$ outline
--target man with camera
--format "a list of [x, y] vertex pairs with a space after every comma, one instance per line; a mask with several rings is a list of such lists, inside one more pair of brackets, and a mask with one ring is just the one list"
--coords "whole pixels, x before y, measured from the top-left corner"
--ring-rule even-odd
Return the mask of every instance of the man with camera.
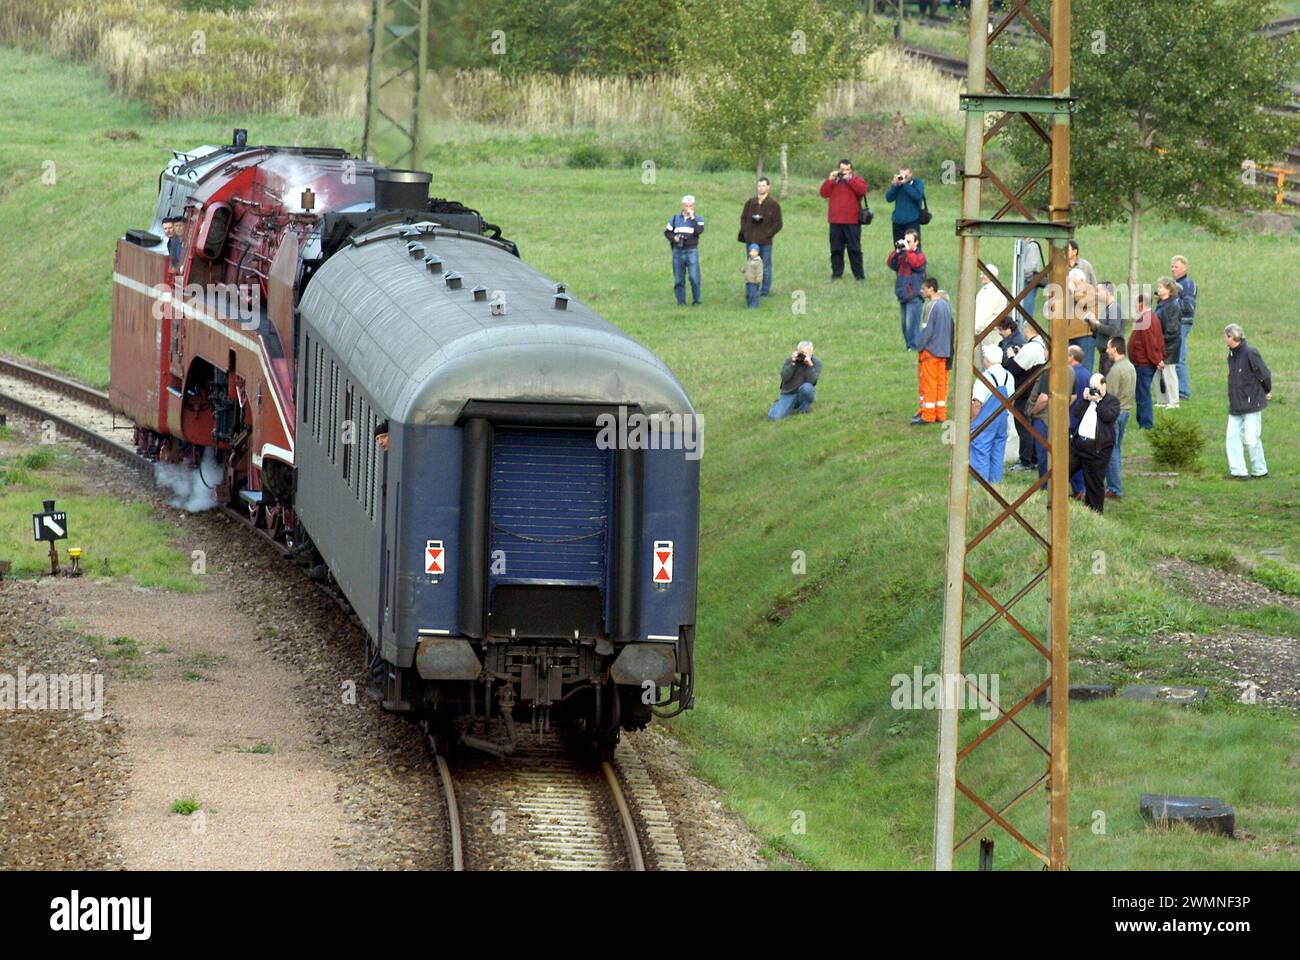
[[902, 167], [891, 180], [891, 184], [884, 199], [895, 204], [892, 216], [893, 238], [895, 243], [904, 238], [909, 230], [916, 232], [920, 248], [920, 229], [923, 223], [929, 220], [928, 206], [926, 202], [924, 181], [915, 178], [910, 167]]
[[780, 420], [793, 413], [806, 413], [810, 411], [815, 400], [815, 386], [820, 375], [821, 361], [813, 356], [813, 342], [805, 340], [800, 342], [794, 352], [784, 362], [781, 373], [780, 394], [769, 410], [768, 420]]
[[770, 292], [772, 269], [772, 245], [774, 237], [783, 227], [782, 215], [779, 203], [770, 196], [770, 182], [767, 177], [760, 177], [757, 182], [756, 195], [748, 199], [742, 211], [738, 240], [746, 245], [757, 244], [763, 267], [763, 276], [759, 296], [768, 296]]
[[1075, 402], [1072, 411], [1072, 420], [1078, 419], [1070, 437], [1070, 474], [1082, 470], [1086, 501], [1089, 508], [1098, 513], [1104, 513], [1106, 473], [1116, 438], [1116, 422], [1120, 413], [1121, 401], [1108, 393], [1105, 375], [1093, 374], [1082, 394]]
[[867, 181], [854, 173], [852, 163], [844, 158], [827, 177], [820, 188], [820, 196], [828, 201], [828, 218], [831, 255], [832, 281], [842, 277], [844, 266], [844, 252], [847, 248], [850, 266], [855, 278], [860, 281], [865, 279], [861, 247], [861, 229], [864, 213], [861, 202], [868, 191]]
[[695, 199], [691, 194], [682, 197], [682, 211], [670, 219], [664, 232], [672, 248], [674, 277], [674, 292], [678, 306], [685, 306], [685, 280], [689, 276], [693, 300], [692, 305], [699, 305], [701, 294], [701, 278], [699, 260], [698, 242], [704, 228], [704, 221], [695, 212]]
[[900, 305], [901, 326], [906, 349], [917, 350], [922, 304], [922, 285], [926, 278], [926, 255], [919, 250], [919, 238], [914, 230], [909, 230], [903, 239], [897, 240], [894, 250], [887, 259], [887, 266], [896, 273], [895, 293]]

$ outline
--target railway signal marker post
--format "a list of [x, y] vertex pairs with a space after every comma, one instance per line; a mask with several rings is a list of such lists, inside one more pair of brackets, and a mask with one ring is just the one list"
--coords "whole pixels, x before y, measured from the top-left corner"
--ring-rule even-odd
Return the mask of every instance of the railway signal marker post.
[[51, 575], [57, 575], [59, 571], [57, 549], [55, 544], [58, 540], [67, 539], [68, 533], [68, 520], [66, 511], [55, 511], [55, 500], [45, 500], [43, 503], [44, 511], [33, 514], [34, 542], [48, 542], [51, 562]]
[[[1001, 395], [972, 365], [977, 346], [998, 340], [996, 321], [983, 331], [974, 330], [982, 237], [1036, 237], [1050, 241], [1050, 264], [1045, 270], [1055, 291], [1064, 290], [1067, 271], [1065, 245], [1075, 229], [1070, 221], [1070, 118], [1076, 102], [1070, 95], [1070, 0], [1051, 0], [1050, 28], [1028, 11], [1026, 0], [1013, 0], [990, 31], [989, 0], [974, 0], [970, 3], [968, 88], [961, 105], [966, 112], [962, 205], [956, 233], [960, 239], [960, 276], [955, 359], [954, 445], [951, 458], [941, 667], [945, 688], [939, 730], [933, 862], [935, 870], [953, 870], [955, 854], [996, 827], [1007, 833], [1050, 870], [1068, 869], [1068, 400], [1074, 378], [1067, 364], [1068, 316], [1057, 297], [1052, 311], [1040, 300], [1037, 316], [1049, 315], [1046, 331], [1020, 305], [1039, 277], [1029, 279], [1019, 299], [993, 278], [1010, 302], [998, 317], [1015, 314], [1050, 343], [1049, 434], [1043, 438], [1051, 454], [1046, 511], [1036, 474], [1025, 492], [1010, 500], [970, 470], [970, 396], [976, 375], [992, 390], [991, 403]], [[958, 684], [976, 688], [971, 675], [962, 673], [965, 652], [977, 654], [984, 669], [1008, 682], [1025, 676], [1023, 652], [1027, 650], [1045, 668], [1042, 682], [1021, 683], [996, 706], [996, 717], [962, 743]], [[989, 46], [1019, 17], [1027, 27], [1028, 43], [1040, 39], [1051, 48], [1050, 68], [1023, 93], [1013, 93], [988, 64]], [[1004, 182], [984, 163], [984, 145], [1010, 123], [1026, 122], [1048, 146], [1049, 160], [1018, 189]], [[1023, 530], [1033, 550], [1010, 563], [981, 565], [980, 544], [1000, 536], [1020, 536]], [[1011, 819], [1013, 808], [1046, 785], [1048, 818], [1045, 842], [1041, 830]], [[990, 497], [995, 507], [990, 519], [977, 521], [975, 537], [969, 537], [972, 477], [979, 488], [981, 517]], [[1034, 217], [1028, 196], [1047, 178], [1050, 185], [1047, 222]], [[1044, 691], [1051, 691], [1045, 736], [1032, 700]], [[980, 202], [985, 180], [995, 189], [996, 211], [986, 219]], [[1030, 377], [1012, 399], [1033, 389]], [[968, 607], [975, 628], [965, 629]], [[958, 793], [974, 806], [958, 805]]]

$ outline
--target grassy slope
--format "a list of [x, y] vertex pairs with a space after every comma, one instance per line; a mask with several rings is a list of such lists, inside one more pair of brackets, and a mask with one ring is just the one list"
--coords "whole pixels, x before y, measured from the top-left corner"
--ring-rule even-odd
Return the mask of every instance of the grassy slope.
[[[905, 425], [915, 402], [914, 370], [900, 344], [882, 224], [868, 229], [867, 283], [828, 283], [823, 205], [810, 182], [795, 182], [777, 247], [775, 294], [759, 311], [744, 311], [735, 225], [748, 177], [660, 168], [656, 184], [641, 184], [640, 169], [581, 171], [515, 165], [510, 150], [489, 144], [433, 150], [436, 191], [479, 207], [521, 243], [525, 257], [662, 354], [685, 382], [706, 422], [698, 709], [674, 728], [694, 746], [697, 765], [767, 839], [818, 867], [924, 865], [930, 838], [935, 721], [931, 711], [900, 713], [889, 707], [891, 675], [937, 667], [947, 450], [936, 432], [921, 433]], [[1300, 804], [1300, 722], [1292, 715], [1234, 704], [1217, 668], [1151, 642], [1159, 631], [1250, 627], [1300, 637], [1300, 617], [1278, 609], [1229, 613], [1171, 593], [1149, 570], [1161, 555], [1235, 552], [1248, 563], [1269, 546], [1300, 562], [1297, 430], [1297, 363], [1288, 269], [1300, 252], [1295, 236], [1221, 240], [1154, 223], [1145, 237], [1143, 273], [1154, 280], [1176, 250], [1190, 256], [1203, 296], [1192, 356], [1193, 403], [1176, 415], [1198, 422], [1209, 437], [1202, 473], [1172, 480], [1129, 475], [1127, 499], [1100, 518], [1072, 509], [1074, 643], [1093, 663], [1075, 665], [1074, 677], [1210, 682], [1216, 699], [1202, 711], [1114, 702], [1077, 707], [1072, 720], [1072, 812], [1075, 867], [1295, 867], [1294, 811]], [[167, 149], [223, 138], [232, 121], [159, 125], [105, 94], [88, 71], [0, 50], [0, 68], [15, 79], [0, 94], [4, 130], [3, 215], [0, 347], [42, 357], [91, 380], [104, 381], [112, 237], [145, 221], [153, 201], [154, 177]], [[1243, 488], [1222, 482], [1223, 358], [1218, 330], [1229, 320], [1241, 321], [1274, 368], [1277, 400], [1264, 419], [1272, 481]], [[1150, 834], [1136, 815], [1142, 791], [1217, 794], [1236, 804], [1246, 841]], [[684, 191], [694, 192], [710, 228], [703, 245], [704, 307], [676, 310], [662, 225]], [[815, 340], [826, 367], [816, 414], [772, 426], [763, 421], [781, 358], [804, 335]], [[1037, 683], [1042, 669], [1032, 650], [995, 629], [969, 652], [967, 671], [1002, 670], [1002, 703]], [[1009, 531], [979, 548], [976, 573], [1005, 598], [1034, 561], [1024, 535]], [[954, 188], [933, 186], [935, 225], [926, 236], [933, 274], [955, 289]], [[355, 144], [355, 135], [319, 122], [246, 117], [257, 140]], [[1084, 251], [1104, 276], [1120, 274], [1127, 235], [1115, 229], [1082, 231]], [[999, 770], [963, 768], [976, 787], [1004, 797], [1012, 785]], [[39, 186], [39, 162], [50, 157], [66, 172], [56, 188]], [[35, 100], [56, 123], [22, 123], [15, 105]], [[1036, 761], [1006, 729], [997, 735], [1027, 772]], [[1039, 838], [1039, 801], [1030, 799], [1017, 821]], [[139, 129], [140, 142], [106, 142], [103, 129]], [[990, 243], [984, 257], [1009, 267], [1007, 245]], [[1043, 737], [1042, 710], [1024, 712], [1025, 728]], [[999, 865], [1028, 864], [999, 839]], [[1020, 609], [1031, 629], [1041, 625], [1034, 596]], [[791, 574], [796, 549], [807, 553], [807, 574]], [[806, 315], [790, 312], [795, 290], [806, 296]], [[1106, 833], [1093, 833], [1094, 810], [1106, 814]], [[1130, 456], [1149, 453], [1141, 437], [1130, 441]], [[959, 829], [975, 826], [967, 804]], [[990, 514], [980, 494], [973, 515]], [[801, 810], [807, 832], [791, 830]]]
[[52, 498], [69, 516], [69, 539], [59, 543], [60, 563], [67, 569], [67, 547], [82, 547], [82, 568], [89, 577], [128, 576], [140, 585], [186, 592], [204, 590], [203, 578], [192, 574], [190, 558], [170, 544], [170, 529], [143, 503], [126, 503], [85, 489], [83, 465], [74, 446], [62, 444], [32, 448], [21, 446], [10, 427], [0, 428], [0, 558], [11, 560], [13, 576], [33, 576], [49, 571], [47, 545], [31, 541], [31, 515], [40, 510], [43, 499]]

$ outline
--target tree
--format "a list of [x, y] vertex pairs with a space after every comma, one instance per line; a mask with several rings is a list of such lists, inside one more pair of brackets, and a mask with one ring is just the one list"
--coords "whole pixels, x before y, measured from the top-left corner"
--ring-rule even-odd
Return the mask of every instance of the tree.
[[[1079, 98], [1079, 110], [1071, 122], [1072, 221], [1081, 224], [1128, 223], [1130, 235], [1128, 281], [1131, 297], [1137, 290], [1142, 219], [1148, 211], [1220, 232], [1226, 231], [1220, 211], [1266, 204], [1266, 196], [1254, 186], [1253, 164], [1266, 165], [1300, 140], [1300, 121], [1266, 109], [1289, 98], [1282, 90], [1300, 71], [1300, 46], [1295, 35], [1285, 40], [1270, 40], [1257, 31], [1277, 13], [1271, 4], [1252, 0], [1202, 0], [1192, 12], [1184, 0], [1092, 0], [1074, 5], [1072, 24], [1072, 93]], [[1011, 144], [1020, 166], [1035, 171], [1044, 160], [1044, 143], [1021, 124]], [[1011, 73], [1018, 79], [1011, 89], [1023, 89], [1046, 68], [1042, 44], [1033, 44], [1041, 53], [1031, 60], [1022, 45]], [[1030, 6], [1045, 16], [1047, 3], [1038, 0]]]
[[475, 11], [448, 21], [470, 31], [470, 36], [481, 51], [486, 51], [491, 30], [501, 31], [506, 53], [496, 57], [483, 55], [476, 65], [489, 65], [510, 76], [534, 73], [612, 75], [640, 77], [667, 72], [673, 65], [673, 43], [678, 23], [679, 0], [533, 0], [525, 5], [511, 0], [434, 0]]
[[810, 135], [818, 102], [831, 85], [854, 76], [871, 43], [863, 27], [859, 5], [834, 5], [824, 0], [683, 0], [682, 25], [677, 42], [678, 69], [692, 84], [686, 111], [691, 128], [705, 141], [733, 155], [754, 163], [760, 177], [768, 156], [785, 144], [793, 148]]

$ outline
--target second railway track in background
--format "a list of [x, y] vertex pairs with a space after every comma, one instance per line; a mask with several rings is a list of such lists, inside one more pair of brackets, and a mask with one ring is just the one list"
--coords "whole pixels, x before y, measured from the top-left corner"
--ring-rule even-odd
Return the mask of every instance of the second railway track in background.
[[[672, 822], [639, 756], [629, 743], [619, 744], [613, 762], [592, 768], [569, 757], [555, 732], [544, 742], [522, 732], [520, 751], [508, 758], [468, 756], [454, 767], [435, 753], [434, 765], [442, 786], [447, 813], [449, 869], [508, 869], [529, 868], [583, 870], [641, 869], [684, 870], [686, 865]], [[154, 465], [120, 440], [133, 435], [131, 423], [113, 417], [107, 394], [27, 364], [0, 357], [0, 408], [54, 426], [56, 437], [84, 444], [148, 476]], [[226, 512], [263, 536], [283, 554], [289, 553], [236, 510]]]
[[[904, 43], [901, 49], [910, 56], [928, 62], [942, 75], [964, 79], [967, 75], [967, 64], [965, 60], [951, 55], [921, 48]], [[1272, 21], [1260, 32], [1270, 38], [1277, 38], [1300, 32], [1300, 16], [1291, 16]], [[1285, 206], [1300, 207], [1300, 173], [1287, 176], [1282, 201]], [[1269, 108], [1284, 113], [1300, 113], [1300, 83], [1290, 87], [1291, 100]], [[954, 21], [950, 17], [923, 17], [913, 21], [932, 26], [950, 26]], [[1286, 151], [1283, 162], [1286, 166], [1300, 170], [1300, 148]], [[1015, 24], [1008, 41], [1014, 46], [1028, 33], [1022, 25]], [[1260, 179], [1276, 188], [1278, 174], [1262, 169], [1259, 174]]]

